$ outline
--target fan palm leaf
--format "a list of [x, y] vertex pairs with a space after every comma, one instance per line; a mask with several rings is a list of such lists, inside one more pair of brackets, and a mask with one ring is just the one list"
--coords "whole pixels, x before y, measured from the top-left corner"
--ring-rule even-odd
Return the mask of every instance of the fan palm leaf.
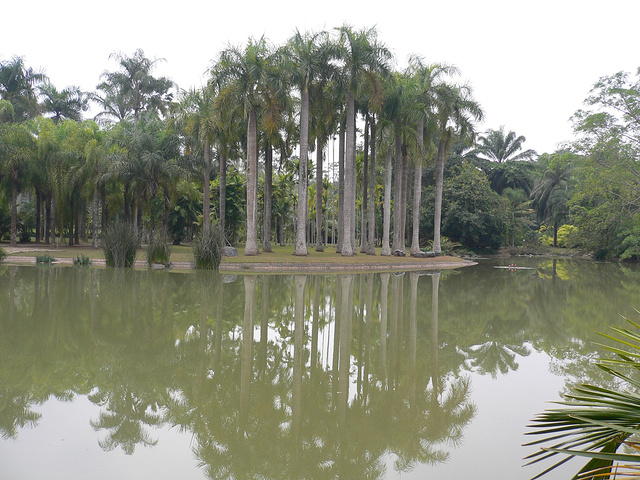
[[[544, 437], [525, 445], [544, 445], [540, 451], [526, 457], [529, 461], [528, 465], [552, 458], [559, 454], [567, 455], [534, 477], [539, 478], [574, 457], [585, 457], [591, 459], [574, 478], [582, 479], [611, 478], [612, 473], [637, 476], [640, 471], [640, 455], [636, 453], [618, 453], [619, 446], [624, 445], [637, 453], [638, 445], [634, 440], [640, 433], [640, 381], [632, 374], [640, 369], [640, 324], [627, 320], [637, 331], [624, 328], [612, 327], [616, 335], [602, 335], [632, 350], [628, 351], [620, 347], [602, 346], [607, 350], [617, 355], [615, 359], [599, 361], [597, 366], [614, 378], [617, 389], [585, 384], [575, 388], [566, 397], [566, 401], [558, 402], [563, 408], [550, 409], [538, 415], [531, 426], [537, 430], [527, 433]], [[633, 373], [624, 373], [623, 368]]]

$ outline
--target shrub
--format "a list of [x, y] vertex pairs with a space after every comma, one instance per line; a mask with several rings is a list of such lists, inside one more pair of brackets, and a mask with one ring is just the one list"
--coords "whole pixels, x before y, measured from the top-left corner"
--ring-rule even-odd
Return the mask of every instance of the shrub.
[[133, 224], [117, 220], [116, 222], [108, 226], [105, 231], [102, 238], [102, 247], [105, 257], [106, 265], [110, 267], [132, 267], [134, 264], [137, 250], [140, 245], [140, 239], [139, 234]]
[[74, 258], [73, 263], [74, 265], [79, 266], [87, 266], [91, 264], [91, 258], [85, 255], [79, 255]]
[[168, 236], [163, 232], [152, 236], [147, 252], [147, 262], [149, 266], [155, 263], [159, 264], [168, 265], [170, 262], [171, 249], [169, 245]]
[[[462, 245], [459, 243], [453, 241], [447, 237], [441, 235], [441, 253], [444, 255], [448, 255], [453, 254], [454, 250], [458, 252], [456, 253], [460, 253]], [[428, 250], [433, 250], [433, 240], [429, 240], [428, 245]]]
[[[578, 227], [571, 225], [565, 224], [558, 228], [557, 237], [557, 247], [568, 247], [574, 243], [573, 239], [577, 236]], [[540, 238], [540, 244], [547, 246], [553, 246], [553, 227], [547, 227], [543, 225], [539, 231], [542, 234]]]
[[36, 256], [36, 263], [41, 264], [49, 264], [54, 263], [55, 259], [52, 255], [48, 254], [44, 254]]
[[7, 251], [0, 247], [0, 261], [4, 260], [8, 255]]
[[203, 228], [202, 232], [196, 239], [193, 249], [194, 263], [196, 268], [203, 269], [218, 270], [223, 254], [224, 236], [219, 224], [212, 224], [207, 228]]

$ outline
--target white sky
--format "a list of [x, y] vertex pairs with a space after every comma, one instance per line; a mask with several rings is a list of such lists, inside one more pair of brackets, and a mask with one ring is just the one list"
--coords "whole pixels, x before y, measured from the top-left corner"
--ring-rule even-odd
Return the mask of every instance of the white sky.
[[428, 62], [445, 62], [456, 65], [461, 71], [461, 79], [469, 81], [487, 117], [480, 129], [504, 127], [528, 138], [524, 148], [533, 148], [540, 153], [553, 151], [559, 143], [573, 139], [569, 118], [582, 104], [591, 87], [599, 78], [622, 70], [632, 72], [640, 65], [637, 21], [640, 17], [640, 0], [410, 0], [364, 1], [339, 0], [295, 1], [273, 0], [254, 1], [154, 0], [0, 0], [0, 59], [7, 60], [14, 55], [24, 56], [27, 66], [42, 68], [58, 89], [76, 84], [86, 91], [94, 91], [103, 71], [116, 69], [116, 63], [107, 57], [116, 50], [130, 56], [138, 48], [142, 48], [148, 58], [165, 58], [155, 71], [157, 75], [168, 76], [182, 88], [203, 85], [204, 73], [222, 48], [229, 44], [244, 45], [249, 37], [264, 36], [274, 44], [284, 43], [296, 27], [302, 31], [337, 27], [347, 23], [358, 29], [376, 26], [381, 40], [394, 52], [399, 65], [404, 65], [409, 54], [419, 54]]

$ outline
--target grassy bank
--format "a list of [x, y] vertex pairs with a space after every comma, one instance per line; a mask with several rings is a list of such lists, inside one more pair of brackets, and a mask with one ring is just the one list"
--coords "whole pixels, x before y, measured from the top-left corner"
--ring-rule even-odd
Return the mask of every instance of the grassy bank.
[[[336, 253], [335, 247], [329, 247], [323, 252], [316, 252], [314, 248], [309, 249], [307, 257], [293, 256], [294, 246], [290, 246], [273, 246], [273, 252], [260, 254], [256, 256], [245, 256], [243, 247], [238, 248], [239, 257], [224, 257], [221, 266], [221, 270], [226, 265], [235, 266], [268, 265], [298, 265], [302, 268], [310, 264], [315, 266], [330, 265], [352, 266], [374, 265], [396, 267], [402, 265], [424, 264], [433, 267], [434, 264], [445, 264], [462, 260], [455, 257], [444, 256], [426, 259], [417, 259], [409, 256], [405, 257], [381, 256], [380, 249], [376, 249], [376, 255], [359, 254], [352, 257], [344, 257]], [[9, 253], [8, 262], [12, 256], [27, 257], [35, 257], [47, 253], [58, 259], [72, 259], [82, 255], [86, 256], [92, 259], [105, 259], [102, 249], [95, 249], [88, 245], [54, 247], [45, 245], [25, 244], [13, 248], [5, 244], [1, 245]], [[176, 263], [192, 262], [193, 258], [191, 246], [187, 245], [172, 246], [171, 257], [171, 262]], [[137, 251], [136, 260], [142, 261], [146, 260], [146, 245]]]

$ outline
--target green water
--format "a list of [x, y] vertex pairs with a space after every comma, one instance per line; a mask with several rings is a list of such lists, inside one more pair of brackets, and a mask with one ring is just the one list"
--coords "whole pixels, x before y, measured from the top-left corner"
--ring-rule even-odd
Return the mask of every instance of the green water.
[[[511, 259], [442, 272], [355, 275], [217, 276], [195, 272], [105, 270], [96, 268], [0, 265], [0, 479], [251, 479], [346, 478], [527, 479], [539, 471], [538, 467], [523, 468], [522, 457], [535, 450], [523, 447], [527, 422], [576, 381], [610, 382], [594, 365], [596, 332], [639, 315], [633, 309], [640, 307], [640, 270], [634, 267], [564, 260], [516, 259], [519, 269], [493, 268], [515, 262]], [[579, 461], [546, 478], [567, 478], [581, 466]]]

